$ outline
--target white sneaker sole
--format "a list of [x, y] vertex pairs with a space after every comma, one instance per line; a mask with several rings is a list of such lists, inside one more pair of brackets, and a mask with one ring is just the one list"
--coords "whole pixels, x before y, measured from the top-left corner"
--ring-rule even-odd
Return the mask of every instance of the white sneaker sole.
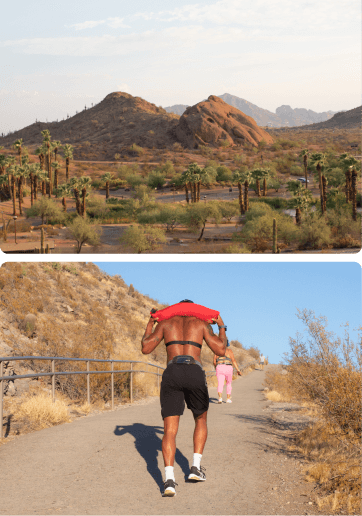
[[218, 404], [222, 404], [222, 400], [218, 400]]
[[172, 497], [176, 496], [176, 491], [173, 489], [171, 488], [167, 488], [169, 489], [166, 489], [162, 496], [165, 497]]
[[206, 478], [202, 478], [197, 476], [198, 475], [190, 474], [188, 478], [188, 480], [202, 481], [206, 481]]

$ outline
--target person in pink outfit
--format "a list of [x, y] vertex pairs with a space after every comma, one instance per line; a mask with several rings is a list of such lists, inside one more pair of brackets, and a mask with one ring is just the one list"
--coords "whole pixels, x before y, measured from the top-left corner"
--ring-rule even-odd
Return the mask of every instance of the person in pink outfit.
[[227, 347], [224, 356], [220, 357], [215, 354], [213, 362], [216, 369], [216, 374], [218, 382], [218, 403], [222, 403], [222, 397], [225, 378], [227, 383], [226, 390], [227, 398], [226, 403], [231, 403], [232, 382], [233, 368], [234, 366], [237, 371], [237, 375], [241, 375], [241, 371], [240, 371], [235, 359], [233, 352], [230, 348], [230, 344], [227, 340]]

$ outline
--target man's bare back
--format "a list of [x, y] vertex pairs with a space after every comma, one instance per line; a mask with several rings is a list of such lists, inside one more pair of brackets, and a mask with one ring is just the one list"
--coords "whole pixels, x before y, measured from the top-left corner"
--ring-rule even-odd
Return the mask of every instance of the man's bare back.
[[[156, 329], [151, 333], [153, 325], [156, 321], [151, 318], [147, 326], [145, 334], [142, 340], [142, 352], [145, 354], [152, 352], [159, 343], [164, 340], [167, 352], [167, 361], [171, 360], [175, 357], [181, 355], [188, 355], [200, 361], [201, 347], [204, 340], [214, 353], [221, 356], [225, 351], [226, 339], [225, 330], [221, 328], [221, 336], [216, 336], [209, 324], [195, 317], [174, 316], [170, 319], [158, 322]], [[223, 322], [220, 316], [215, 322], [222, 326]], [[191, 344], [185, 342], [193, 342]]]

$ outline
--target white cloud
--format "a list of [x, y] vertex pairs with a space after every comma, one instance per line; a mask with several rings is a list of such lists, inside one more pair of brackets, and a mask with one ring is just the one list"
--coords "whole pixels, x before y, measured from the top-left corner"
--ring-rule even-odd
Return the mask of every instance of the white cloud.
[[109, 17], [111, 18], [107, 18], [107, 25], [112, 28], [130, 28], [130, 26], [125, 24], [124, 22], [124, 18], [114, 17]]
[[106, 22], [103, 20], [99, 20], [101, 21], [86, 21], [81, 23], [70, 25], [70, 27], [74, 27], [76, 31], [77, 30], [82, 30], [86, 29], [93, 28], [101, 24], [103, 24]]

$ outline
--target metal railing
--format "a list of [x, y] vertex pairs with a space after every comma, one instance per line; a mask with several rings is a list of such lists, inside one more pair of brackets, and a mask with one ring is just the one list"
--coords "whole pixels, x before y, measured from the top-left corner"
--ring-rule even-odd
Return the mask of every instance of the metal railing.
[[[111, 406], [114, 410], [114, 375], [121, 373], [130, 373], [130, 403], [133, 403], [133, 374], [139, 372], [157, 375], [157, 386], [159, 390], [159, 380], [162, 375], [158, 370], [165, 370], [164, 367], [147, 362], [128, 360], [109, 360], [82, 358], [54, 357], [30, 356], [12, 356], [8, 357], [0, 357], [0, 438], [3, 438], [3, 411], [4, 381], [12, 381], [27, 378], [52, 377], [52, 400], [55, 401], [55, 376], [76, 375], [83, 374], [87, 375], [87, 401], [89, 405], [91, 399], [90, 388], [90, 374], [111, 374]], [[4, 376], [4, 362], [19, 361], [24, 361], [26, 360], [40, 360], [51, 361], [51, 371], [21, 375], [8, 375]], [[87, 371], [55, 371], [55, 361], [86, 362]], [[109, 363], [111, 368], [109, 371], [90, 371], [90, 363]], [[141, 364], [157, 368], [157, 372], [141, 369], [134, 369], [132, 364]], [[131, 369], [114, 370], [114, 364], [129, 363]], [[206, 376], [213, 376], [216, 371], [206, 371]]]

